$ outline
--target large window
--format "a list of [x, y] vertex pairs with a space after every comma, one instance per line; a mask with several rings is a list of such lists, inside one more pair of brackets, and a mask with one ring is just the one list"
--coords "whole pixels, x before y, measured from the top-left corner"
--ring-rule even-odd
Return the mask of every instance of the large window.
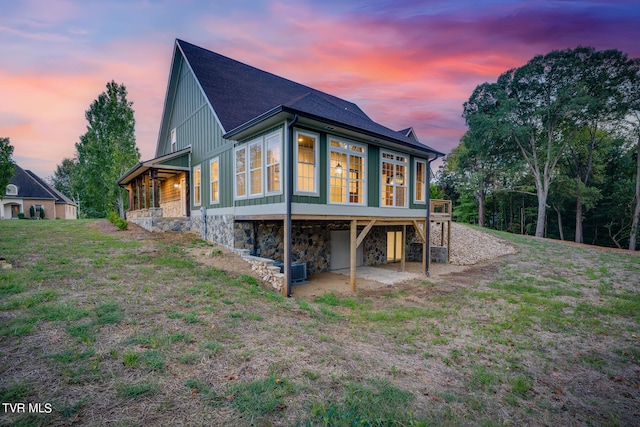
[[355, 204], [365, 204], [365, 169], [366, 151], [365, 147], [360, 145], [346, 142], [336, 139], [330, 139], [329, 148], [329, 187], [330, 203]]
[[201, 166], [199, 165], [194, 168], [193, 184], [194, 192], [194, 205], [198, 206], [201, 205]]
[[278, 131], [237, 147], [235, 151], [235, 198], [240, 199], [248, 197], [258, 197], [267, 194], [281, 193], [281, 153], [282, 149], [281, 132]]
[[281, 148], [280, 133], [276, 133], [265, 138], [266, 154], [266, 159], [267, 193], [272, 193], [279, 192], [281, 187], [280, 169], [281, 157]]
[[212, 159], [210, 165], [210, 182], [211, 190], [210, 188], [211, 193], [210, 200], [211, 204], [216, 204], [220, 202], [220, 196], [219, 192], [220, 188], [219, 177], [219, 158], [217, 157]]
[[415, 164], [415, 192], [414, 201], [417, 203], [426, 203], [426, 180], [427, 166], [425, 161], [416, 159]]
[[295, 155], [297, 160], [296, 193], [310, 193], [318, 196], [318, 152], [319, 148], [318, 137], [316, 134], [298, 131], [296, 133], [296, 151]]
[[407, 182], [408, 156], [397, 154], [392, 152], [381, 151], [381, 206], [394, 207], [407, 207]]
[[262, 194], [262, 176], [263, 172], [262, 167], [263, 163], [262, 152], [262, 141], [257, 141], [249, 144], [250, 188], [249, 195], [253, 196]]

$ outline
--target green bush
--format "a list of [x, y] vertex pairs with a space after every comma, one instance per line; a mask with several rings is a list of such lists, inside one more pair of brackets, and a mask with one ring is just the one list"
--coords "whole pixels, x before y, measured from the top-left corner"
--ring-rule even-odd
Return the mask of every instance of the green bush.
[[112, 223], [119, 229], [122, 230], [126, 230], [128, 227], [128, 222], [120, 217], [116, 212], [112, 211], [107, 215], [107, 219]]
[[39, 213], [40, 219], [44, 219], [45, 217], [45, 213], [44, 206], [42, 206]]
[[19, 214], [17, 215], [18, 219], [24, 219], [26, 218], [24, 213], [23, 212], [19, 212], [21, 213], [17, 213]]
[[36, 217], [35, 216], [35, 207], [36, 206], [32, 205], [29, 210], [30, 216], [32, 218]]

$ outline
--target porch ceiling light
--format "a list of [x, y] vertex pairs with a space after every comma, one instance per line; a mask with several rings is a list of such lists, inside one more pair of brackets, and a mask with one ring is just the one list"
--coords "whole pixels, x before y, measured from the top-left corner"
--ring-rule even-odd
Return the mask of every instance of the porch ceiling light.
[[342, 165], [339, 163], [338, 163], [335, 168], [335, 174], [339, 176], [342, 175], [343, 170], [342, 169]]
[[180, 184], [178, 183], [174, 183], [174, 188], [179, 188], [180, 186]]

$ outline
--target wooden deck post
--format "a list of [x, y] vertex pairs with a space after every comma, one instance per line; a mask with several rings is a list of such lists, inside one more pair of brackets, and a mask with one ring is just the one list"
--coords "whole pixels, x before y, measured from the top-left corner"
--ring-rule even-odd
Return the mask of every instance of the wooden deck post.
[[350, 229], [350, 289], [351, 293], [356, 293], [356, 280], [357, 258], [356, 252], [357, 248], [357, 220], [352, 218]]
[[402, 235], [401, 266], [401, 271], [404, 272], [406, 268], [406, 264], [405, 259], [406, 261], [406, 255], [405, 255], [407, 243], [406, 239], [407, 233], [406, 234], [407, 229], [406, 225], [403, 225], [402, 231]]
[[289, 287], [290, 282], [291, 284], [291, 258], [291, 238], [290, 234], [291, 228], [290, 224], [287, 223], [287, 218], [285, 218], [283, 222], [284, 233], [283, 237], [284, 241], [284, 279], [284, 283], [281, 291], [284, 297], [288, 297]]

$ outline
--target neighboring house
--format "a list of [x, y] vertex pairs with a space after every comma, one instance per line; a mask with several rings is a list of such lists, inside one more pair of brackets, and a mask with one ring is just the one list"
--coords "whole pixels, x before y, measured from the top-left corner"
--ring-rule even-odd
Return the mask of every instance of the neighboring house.
[[17, 218], [19, 213], [23, 213], [28, 219], [30, 216], [30, 208], [34, 206], [34, 212], [36, 217], [40, 218], [40, 211], [44, 210], [45, 218], [52, 219], [76, 219], [77, 208], [76, 204], [32, 172], [28, 170], [25, 170], [16, 165], [14, 171], [15, 173], [6, 189], [6, 193], [0, 203], [0, 218], [4, 219]]
[[250, 250], [252, 254], [283, 261], [287, 294], [291, 284], [291, 263], [303, 263], [311, 273], [351, 267], [351, 288], [355, 291], [355, 267], [404, 260], [423, 261], [428, 275], [427, 245], [428, 238], [430, 161], [444, 154], [419, 142], [412, 128], [395, 131], [374, 122], [355, 104], [244, 64], [180, 40], [176, 40], [155, 158], [139, 164], [126, 173], [117, 183], [129, 190], [129, 211], [126, 218], [151, 230], [175, 226], [176, 221], [167, 218], [183, 217], [184, 226], [200, 233], [205, 238], [230, 248]]

